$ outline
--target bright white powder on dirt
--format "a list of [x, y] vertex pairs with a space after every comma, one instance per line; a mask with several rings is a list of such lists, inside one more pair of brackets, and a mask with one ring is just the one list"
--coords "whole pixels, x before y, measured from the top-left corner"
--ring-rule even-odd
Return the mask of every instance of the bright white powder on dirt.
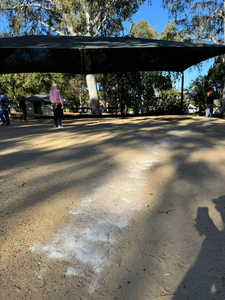
[[[120, 260], [120, 253], [113, 251], [123, 236], [123, 229], [128, 226], [133, 215], [142, 209], [141, 197], [137, 197], [140, 188], [145, 182], [145, 178], [144, 173], [146, 169], [150, 169], [152, 165], [161, 162], [149, 148], [149, 154], [141, 157], [138, 157], [136, 161], [130, 162], [129, 166], [121, 173], [128, 174], [127, 178], [119, 178], [120, 172], [114, 171], [113, 178], [107, 186], [101, 183], [95, 182], [95, 188], [91, 188], [91, 196], [79, 202], [70, 213], [74, 216], [69, 224], [59, 233], [55, 237], [49, 244], [43, 246], [37, 245], [29, 248], [31, 251], [45, 256], [49, 259], [59, 259], [67, 262], [71, 265], [67, 268], [66, 276], [82, 276], [87, 268], [91, 268], [96, 273], [92, 276], [89, 288], [90, 293], [98, 288], [98, 281], [103, 270], [108, 267], [110, 262], [114, 263]], [[165, 145], [171, 144], [171, 139], [165, 138], [158, 144]]]

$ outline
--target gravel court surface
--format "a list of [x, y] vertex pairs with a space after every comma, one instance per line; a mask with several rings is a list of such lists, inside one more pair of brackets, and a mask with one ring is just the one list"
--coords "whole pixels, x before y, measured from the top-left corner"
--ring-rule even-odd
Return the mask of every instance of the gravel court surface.
[[170, 299], [225, 299], [225, 266], [224, 261], [225, 249], [224, 225], [225, 219], [224, 155], [225, 138], [225, 120], [193, 116], [158, 116], [151, 117], [112, 118], [64, 120], [64, 129], [53, 128], [52, 120], [30, 120], [26, 123], [13, 120], [11, 125], [0, 128], [1, 142], [0, 146], [1, 158], [0, 187], [1, 215], [1, 226], [0, 295], [1, 299], [91, 299], [121, 300]]

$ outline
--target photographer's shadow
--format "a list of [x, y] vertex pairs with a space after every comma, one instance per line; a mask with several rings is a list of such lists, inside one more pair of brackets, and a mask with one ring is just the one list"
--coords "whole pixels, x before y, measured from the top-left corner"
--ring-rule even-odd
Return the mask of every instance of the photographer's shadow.
[[186, 299], [195, 300], [208, 300], [225, 299], [225, 239], [224, 235], [225, 213], [225, 195], [213, 200], [216, 205], [216, 208], [221, 215], [223, 222], [223, 230], [219, 230], [215, 225], [209, 215], [207, 207], [199, 207], [198, 210], [195, 226], [200, 235], [204, 235], [205, 237], [198, 258], [187, 274], [175, 293], [173, 299], [180, 300]]

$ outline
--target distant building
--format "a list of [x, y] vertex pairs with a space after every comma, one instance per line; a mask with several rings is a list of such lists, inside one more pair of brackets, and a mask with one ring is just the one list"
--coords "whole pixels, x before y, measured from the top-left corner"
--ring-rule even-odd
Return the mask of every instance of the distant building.
[[43, 115], [44, 116], [53, 116], [53, 111], [51, 103], [49, 99], [49, 94], [48, 94], [44, 92], [39, 93], [41, 94], [37, 94], [27, 98], [26, 99], [25, 101], [27, 109], [27, 113]]

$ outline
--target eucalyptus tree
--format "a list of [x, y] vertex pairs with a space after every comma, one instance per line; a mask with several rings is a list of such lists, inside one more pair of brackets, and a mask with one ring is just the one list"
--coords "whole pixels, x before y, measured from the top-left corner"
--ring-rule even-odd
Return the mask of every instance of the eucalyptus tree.
[[204, 76], [199, 76], [192, 80], [186, 92], [189, 98], [195, 106], [199, 107], [200, 111], [200, 112], [204, 110], [205, 110], [206, 106], [205, 101], [204, 102], [206, 91], [210, 90], [213, 85], [213, 88], [214, 86], [216, 99], [221, 99], [223, 92], [223, 86], [224, 68], [224, 64], [222, 58], [223, 57], [217, 57], [215, 60], [214, 64], [210, 67], [206, 75]]
[[[180, 35], [188, 37], [191, 41], [196, 42], [204, 42], [217, 44], [217, 45], [225, 43], [225, 0], [214, 0], [208, 1], [204, 0], [200, 1], [192, 0], [162, 0], [163, 6], [170, 12], [171, 16], [175, 17], [177, 23], [181, 28]], [[223, 103], [223, 112], [225, 109], [225, 72], [224, 75], [224, 83], [222, 103]], [[225, 63], [225, 56], [223, 59]]]
[[75, 74], [77, 75], [71, 76], [67, 75], [69, 80], [67, 82], [65, 94], [65, 97], [67, 101], [68, 106], [69, 106], [72, 108], [76, 107], [79, 105], [88, 105], [89, 107], [88, 98], [88, 93], [85, 80], [85, 76], [80, 74]]
[[171, 16], [176, 17], [176, 22], [181, 28], [180, 34], [190, 38], [191, 41], [196, 42], [212, 42], [216, 44], [222, 44], [224, 41], [224, 0], [214, 0], [208, 1], [204, 0], [200, 1], [192, 0], [162, 0], [163, 6], [165, 8], [170, 12]]
[[[14, 101], [16, 104], [16, 99], [21, 98], [19, 97], [23, 95], [27, 97], [28, 96], [42, 92], [49, 92], [50, 88], [52, 87], [52, 83], [56, 78], [55, 74], [46, 73], [19, 73], [17, 74], [1, 74], [0, 77], [1, 87], [5, 92], [9, 98], [10, 99], [10, 103], [11, 105]], [[57, 75], [57, 81], [61, 81]]]
[[194, 105], [199, 108], [200, 113], [201, 113], [206, 109], [206, 105], [204, 100], [205, 98], [205, 92], [207, 88], [207, 84], [205, 76], [199, 76], [192, 80], [186, 92], [186, 94], [188, 98], [191, 102]]
[[[178, 42], [182, 41], [182, 37], [181, 36], [178, 32], [178, 27], [176, 25], [176, 21], [174, 20], [170, 23], [166, 24], [164, 29], [160, 34], [159, 40], [175, 41], [179, 41]], [[183, 40], [185, 39], [183, 36]]]
[[10, 101], [10, 105], [17, 107], [21, 96], [27, 97], [44, 92], [49, 93], [50, 89], [52, 89], [52, 82], [57, 82], [61, 91], [62, 91], [63, 96], [67, 101], [68, 106], [73, 107], [84, 103], [88, 104], [86, 83], [84, 75], [75, 74], [49, 73], [20, 73], [16, 74], [1, 74], [0, 77], [1, 87], [7, 95]]
[[[152, 0], [62, 0], [25, 0], [21, 1], [9, 0], [2, 0], [0, 6], [1, 15], [8, 20], [8, 29], [10, 35], [50, 34], [57, 35], [86, 36], [119, 36], [123, 30], [123, 22], [128, 19], [130, 20], [133, 14], [137, 12], [140, 5], [146, 2], [150, 5]], [[87, 75], [86, 77], [93, 114], [98, 112], [98, 94], [94, 75]]]
[[158, 34], [156, 28], [152, 29], [150, 24], [145, 20], [141, 20], [131, 25], [130, 30], [129, 36], [131, 37], [138, 38], [152, 39], [156, 39], [158, 38]]
[[[172, 101], [170, 102], [174, 102], [174, 90], [172, 90], [172, 81], [178, 79], [178, 74], [175, 72], [154, 72], [150, 71], [146, 72], [139, 72], [143, 88], [138, 90], [142, 90], [142, 96], [141, 94], [142, 102], [142, 111], [143, 111], [150, 106], [154, 106], [156, 108], [160, 110], [165, 110], [163, 103], [159, 104], [160, 101], [158, 101], [155, 92], [156, 90], [158, 94], [161, 90], [161, 98], [163, 98], [166, 92], [166, 96], [167, 102]], [[182, 37], [179, 35], [175, 20], [170, 23], [166, 24], [164, 29], [158, 37], [158, 33], [156, 28], [153, 29], [145, 20], [141, 20], [133, 24], [130, 29], [130, 36], [134, 37], [152, 39], [166, 40], [175, 41], [181, 41]], [[170, 90], [171, 92], [171, 99], [170, 98]], [[140, 81], [138, 81], [139, 85], [140, 87]], [[167, 103], [167, 108], [169, 104]]]
[[204, 76], [207, 83], [207, 87], [208, 91], [213, 86], [217, 94], [217, 97], [221, 98], [223, 93], [223, 81], [225, 69], [224, 64], [223, 58], [220, 56], [215, 59], [213, 64], [209, 69], [207, 73], [208, 74]]
[[[162, 97], [164, 92], [166, 92], [167, 98], [167, 103], [169, 100], [169, 90], [171, 90], [171, 100], [173, 103], [174, 93], [172, 90], [172, 80], [177, 78], [177, 74], [172, 72], [164, 72], [141, 71], [137, 72], [132, 72], [109, 74], [105, 74], [102, 76], [97, 76], [103, 100], [104, 111], [106, 111], [106, 93], [107, 95], [108, 103], [114, 106], [118, 105], [120, 102], [120, 106], [126, 108], [126, 107], [131, 108], [137, 113], [141, 110], [142, 113], [147, 110], [148, 111], [149, 107], [156, 105], [159, 109], [163, 109], [162, 105], [160, 106], [156, 100], [156, 96], [155, 91], [162, 90]], [[151, 39], [158, 39], [158, 33], [156, 28], [152, 28], [150, 24], [145, 20], [140, 20], [131, 25], [130, 30], [129, 37]], [[171, 21], [173, 22], [166, 24], [164, 29], [161, 33], [159, 39], [164, 40], [180, 41], [181, 37], [179, 36], [177, 27], [175, 21]]]
[[[108, 94], [107, 95], [108, 108], [120, 109], [122, 114], [127, 113], [128, 108], [133, 108], [136, 113], [138, 110], [138, 104], [136, 96], [138, 96], [137, 89], [141, 82], [139, 78], [141, 72], [119, 72], [115, 73], [104, 74], [104, 76], [97, 76], [100, 84], [100, 92], [102, 95], [104, 101], [104, 93]], [[105, 102], [103, 101], [104, 112], [106, 112]]]

